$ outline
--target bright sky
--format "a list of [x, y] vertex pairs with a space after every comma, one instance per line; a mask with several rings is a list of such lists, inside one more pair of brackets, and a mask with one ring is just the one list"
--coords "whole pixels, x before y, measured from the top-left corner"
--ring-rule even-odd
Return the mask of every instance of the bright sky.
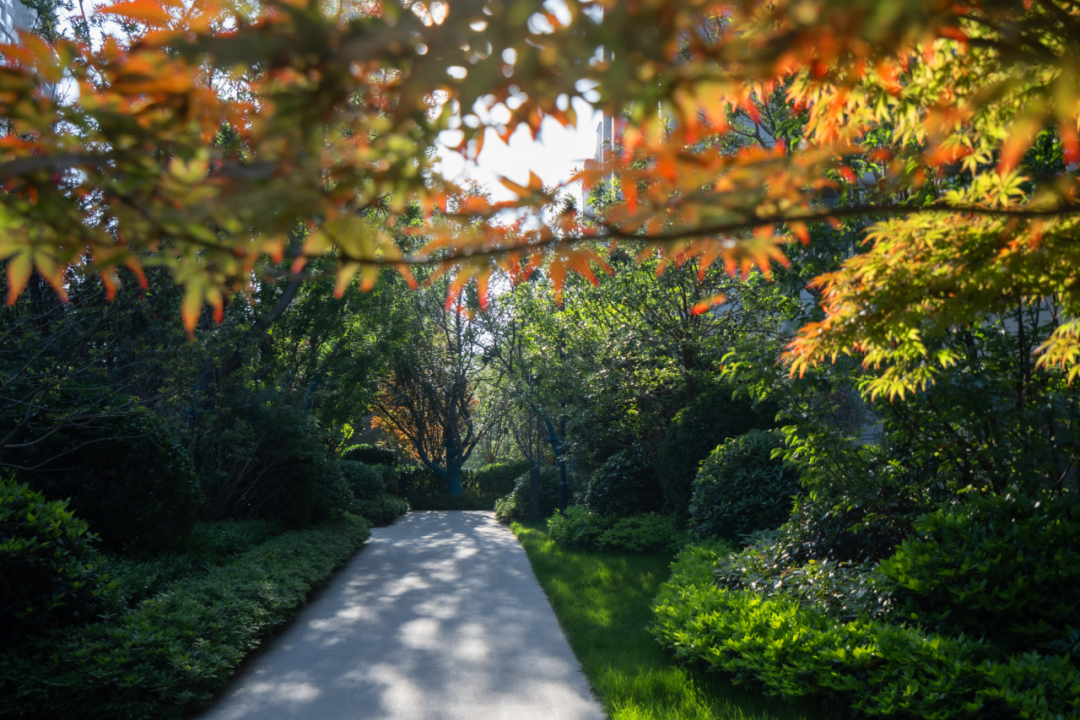
[[[596, 128], [600, 121], [600, 115], [587, 103], [579, 98], [573, 102], [578, 118], [577, 126], [565, 128], [552, 119], [545, 119], [536, 140], [532, 140], [527, 131], [520, 127], [510, 138], [509, 145], [503, 143], [492, 130], [488, 130], [478, 162], [467, 161], [459, 154], [448, 149], [441, 149], [441, 170], [444, 177], [452, 181], [460, 181], [470, 177], [489, 187], [495, 201], [515, 199], [515, 195], [498, 182], [497, 176], [504, 176], [518, 184], [527, 185], [530, 171], [539, 176], [546, 186], [566, 182], [572, 175], [574, 170], [583, 168], [585, 160], [594, 157], [596, 142]], [[460, 136], [455, 131], [444, 132], [445, 142], [456, 143]], [[580, 198], [580, 185], [573, 191]]]

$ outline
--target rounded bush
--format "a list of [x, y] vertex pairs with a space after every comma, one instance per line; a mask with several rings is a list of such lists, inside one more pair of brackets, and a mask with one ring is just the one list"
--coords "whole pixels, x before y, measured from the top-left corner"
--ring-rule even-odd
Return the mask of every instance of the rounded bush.
[[362, 444], [353, 447], [343, 454], [342, 459], [372, 465], [379, 465], [396, 466], [398, 463], [398, 457], [396, 452], [392, 449], [376, 445], [368, 444]]
[[40, 452], [50, 458], [39, 471], [22, 473], [20, 478], [52, 500], [70, 498], [72, 510], [85, 521], [106, 547], [117, 549], [159, 547], [189, 535], [197, 519], [203, 500], [200, 484], [189, 454], [177, 437], [151, 412], [140, 410], [126, 417], [110, 420], [95, 428], [60, 431]]
[[[528, 519], [530, 506], [530, 472], [526, 472], [518, 478], [511, 493], [496, 502], [495, 511], [497, 519], [501, 522], [509, 522], [513, 520], [523, 520]], [[559, 468], [554, 466], [542, 466], [540, 470], [540, 507], [541, 517], [549, 517], [558, 509], [558, 486], [560, 479]]]
[[916, 618], [923, 626], [952, 634], [983, 635], [1022, 651], [1037, 649], [1080, 656], [1075, 628], [1080, 612], [1080, 498], [1071, 492], [1060, 496], [979, 498], [923, 516], [915, 524], [915, 532], [901, 544], [893, 557], [880, 563], [880, 572], [898, 584], [907, 594], [905, 616]]
[[625, 517], [659, 511], [663, 505], [663, 492], [656, 476], [654, 458], [642, 448], [632, 448], [615, 454], [602, 464], [594, 473], [589, 483], [585, 498], [585, 504], [591, 512], [604, 516]]
[[0, 478], [0, 644], [6, 644], [16, 635], [46, 627], [85, 621], [95, 615], [104, 585], [100, 569], [102, 559], [93, 545], [86, 521], [78, 518], [67, 507], [67, 501], [47, 501], [43, 495], [7, 478]]
[[792, 512], [793, 498], [800, 490], [797, 474], [785, 466], [781, 460], [771, 458], [772, 451], [782, 446], [782, 439], [777, 432], [755, 431], [727, 441], [716, 448], [703, 463], [695, 481], [694, 494], [690, 504], [691, 527], [699, 538], [715, 537], [737, 539], [751, 532], [776, 528], [786, 521]]
[[530, 462], [524, 459], [516, 461], [490, 464], [479, 469], [463, 473], [463, 485], [466, 491], [473, 490], [480, 493], [494, 493], [502, 495], [511, 492], [517, 479], [530, 468]]
[[350, 507], [350, 512], [366, 519], [376, 526], [382, 527], [391, 524], [395, 519], [409, 510], [408, 502], [403, 499], [388, 495], [383, 495], [377, 499], [371, 500], [354, 500]]
[[726, 384], [705, 390], [693, 402], [678, 413], [667, 427], [657, 454], [657, 474], [663, 492], [665, 512], [683, 514], [687, 512], [693, 494], [695, 478], [700, 465], [719, 444], [730, 438], [740, 436], [754, 429], [767, 429], [774, 426], [775, 407], [767, 406], [755, 407], [748, 398], [732, 398], [734, 387]]
[[373, 465], [356, 461], [342, 460], [336, 463], [341, 470], [345, 481], [349, 486], [356, 501], [373, 501], [381, 499], [388, 488], [388, 481], [392, 481], [397, 471], [392, 467], [380, 465]]

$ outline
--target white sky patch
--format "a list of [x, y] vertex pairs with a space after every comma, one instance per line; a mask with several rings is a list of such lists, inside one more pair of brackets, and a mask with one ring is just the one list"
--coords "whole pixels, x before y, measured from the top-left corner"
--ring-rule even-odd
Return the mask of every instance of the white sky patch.
[[[497, 180], [500, 175], [522, 185], [527, 185], [531, 171], [541, 178], [545, 185], [561, 184], [569, 180], [575, 169], [583, 168], [585, 160], [594, 157], [596, 145], [596, 127], [600, 120], [600, 114], [579, 97], [572, 102], [578, 117], [576, 127], [563, 127], [553, 119], [545, 119], [536, 140], [532, 140], [527, 130], [520, 128], [511, 136], [509, 144], [503, 143], [492, 129], [487, 132], [478, 162], [472, 162], [448, 147], [459, 142], [460, 134], [454, 130], [442, 133], [439, 151], [442, 160], [436, 169], [448, 180], [458, 182], [471, 178], [489, 187], [495, 201], [510, 200], [517, 197]], [[493, 120], [499, 120], [497, 110]]]

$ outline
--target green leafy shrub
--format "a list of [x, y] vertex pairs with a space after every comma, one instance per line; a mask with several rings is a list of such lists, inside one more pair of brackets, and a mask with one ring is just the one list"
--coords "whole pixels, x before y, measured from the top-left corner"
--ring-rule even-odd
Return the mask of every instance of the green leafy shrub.
[[720, 586], [735, 590], [751, 590], [765, 597], [785, 596], [796, 599], [805, 607], [812, 607], [833, 617], [845, 621], [863, 618], [886, 619], [895, 614], [899, 606], [895, 585], [876, 573], [877, 564], [872, 562], [858, 563], [810, 559], [803, 563], [795, 562], [788, 551], [784, 531], [762, 531], [751, 536], [754, 541], [741, 551], [721, 558], [715, 569], [715, 581]]
[[651, 553], [674, 548], [684, 543], [688, 538], [686, 533], [680, 531], [674, 519], [668, 516], [646, 515], [617, 518], [592, 514], [584, 506], [572, 506], [563, 514], [555, 513], [548, 521], [548, 531], [553, 540], [563, 545], [591, 548], [614, 552]]
[[337, 461], [326, 449], [320, 429], [309, 414], [283, 400], [279, 393], [267, 392], [256, 397], [246, 388], [240, 387], [218, 396], [222, 406], [216, 414], [200, 417], [195, 430], [195, 459], [208, 497], [206, 516], [213, 519], [237, 519], [253, 517], [277, 521], [290, 528], [304, 527], [346, 511], [353, 497]]
[[469, 471], [463, 475], [463, 487], [466, 491], [472, 490], [480, 494], [495, 494], [502, 496], [511, 492], [517, 479], [530, 467], [529, 461], [524, 459], [516, 461], [503, 463], [494, 463], [476, 470]]
[[964, 636], [950, 637], [864, 619], [845, 623], [801, 606], [796, 599], [785, 596], [766, 598], [755, 592], [719, 587], [712, 582], [712, 569], [724, 553], [718, 548], [687, 548], [676, 558], [671, 578], [658, 595], [651, 632], [681, 660], [699, 660], [741, 682], [761, 683], [771, 692], [787, 697], [822, 695], [847, 703], [863, 714], [944, 720], [950, 718], [1026, 718], [1037, 720], [1080, 717], [1080, 673], [1066, 656], [1047, 656], [1035, 652], [1002, 656], [994, 644]]
[[175, 435], [148, 411], [141, 410], [125, 417], [107, 420], [90, 429], [63, 429], [44, 443], [38, 452], [49, 460], [37, 471], [20, 473], [20, 479], [53, 500], [70, 498], [72, 510], [89, 524], [90, 529], [99, 536], [103, 545], [113, 550], [158, 548], [188, 535], [195, 523], [204, 498], [188, 452]]
[[429, 495], [447, 495], [447, 490], [445, 481], [429, 468], [423, 465], [399, 466], [399, 475], [394, 494], [409, 498], [411, 506], [416, 507], [412, 502], [414, 497]]
[[551, 538], [563, 546], [593, 548], [598, 547], [599, 537], [618, 520], [614, 517], [598, 515], [589, 511], [586, 507], [579, 505], [567, 507], [564, 514], [556, 513], [551, 516], [547, 522], [548, 532]]
[[287, 621], [304, 602], [308, 592], [325, 581], [370, 535], [370, 525], [363, 518], [347, 517], [311, 528], [286, 532], [203, 574], [179, 579], [126, 614], [71, 630], [52, 632], [0, 654], [0, 706], [7, 715], [18, 717], [77, 717], [92, 720], [151, 720], [181, 718], [202, 708], [242, 661], [272, 630]]
[[694, 481], [701, 464], [718, 445], [728, 439], [742, 435], [754, 429], [768, 429], [774, 426], [775, 407], [767, 404], [756, 408], [749, 398], [733, 398], [734, 387], [727, 383], [699, 393], [691, 404], [681, 410], [668, 425], [657, 452], [657, 476], [663, 492], [665, 513], [687, 513], [694, 489]]
[[797, 474], [778, 459], [771, 459], [772, 451], [782, 446], [782, 438], [775, 432], [752, 431], [744, 435], [727, 441], [716, 448], [703, 463], [696, 478], [693, 498], [690, 504], [693, 531], [700, 538], [715, 536], [734, 540], [752, 532], [778, 527], [791, 515], [794, 497], [800, 490]]
[[961, 505], [925, 515], [915, 524], [916, 533], [902, 543], [893, 557], [882, 562], [879, 570], [907, 591], [907, 613], [923, 625], [945, 632], [987, 636], [1012, 648], [1029, 649], [1053, 643], [1080, 624], [1080, 499], [1074, 493], [1052, 498], [1048, 494], [1036, 498], [1005, 496], [972, 499]]
[[[530, 472], [526, 472], [518, 478], [511, 493], [496, 502], [495, 507], [496, 518], [501, 522], [508, 523], [514, 520], [525, 520], [529, 518], [530, 500]], [[558, 505], [558, 486], [560, 479], [559, 468], [554, 466], [541, 466], [540, 471], [540, 512], [542, 518], [550, 517], [557, 509]]]
[[101, 606], [101, 594], [105, 586], [100, 568], [102, 559], [92, 544], [93, 536], [88, 533], [88, 524], [68, 510], [66, 501], [48, 501], [40, 494], [8, 478], [0, 478], [0, 644], [6, 645], [15, 635], [37, 631], [48, 626], [64, 626], [88, 620]]
[[370, 500], [354, 500], [351, 505], [350, 512], [365, 518], [376, 526], [381, 527], [391, 524], [395, 519], [409, 510], [409, 505], [406, 500], [389, 495], [384, 495], [376, 499]]
[[614, 454], [594, 472], [585, 495], [585, 503], [590, 511], [602, 515], [625, 517], [659, 511], [663, 505], [663, 493], [657, 478], [654, 458], [643, 448], [633, 448]]
[[398, 462], [398, 455], [393, 449], [371, 444], [361, 444], [348, 449], [342, 456], [342, 460], [357, 462], [372, 465], [396, 466]]
[[392, 485], [393, 479], [397, 474], [395, 469], [389, 466], [375, 465], [355, 461], [341, 460], [337, 464], [353, 494], [354, 499], [358, 501], [371, 501], [379, 499]]
[[200, 521], [183, 544], [183, 552], [171, 552], [144, 559], [118, 555], [106, 556], [101, 568], [110, 580], [112, 588], [106, 595], [114, 612], [123, 612], [159, 592], [168, 585], [182, 578], [205, 573], [210, 567], [224, 565], [233, 556], [246, 552], [282, 533], [284, 528], [278, 523], [260, 519]]

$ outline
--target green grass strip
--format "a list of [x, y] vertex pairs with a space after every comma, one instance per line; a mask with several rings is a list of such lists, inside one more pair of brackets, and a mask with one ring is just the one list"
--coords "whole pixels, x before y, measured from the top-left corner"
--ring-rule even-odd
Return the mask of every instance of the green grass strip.
[[787, 701], [767, 697], [755, 690], [737, 687], [719, 676], [695, 666], [679, 665], [645, 629], [653, 620], [651, 606], [661, 584], [668, 578], [672, 554], [632, 555], [564, 548], [556, 544], [538, 525], [514, 523], [510, 526], [527, 552], [531, 564], [588, 679], [613, 720], [762, 720], [813, 719], [838, 716], [821, 710], [813, 700]]

